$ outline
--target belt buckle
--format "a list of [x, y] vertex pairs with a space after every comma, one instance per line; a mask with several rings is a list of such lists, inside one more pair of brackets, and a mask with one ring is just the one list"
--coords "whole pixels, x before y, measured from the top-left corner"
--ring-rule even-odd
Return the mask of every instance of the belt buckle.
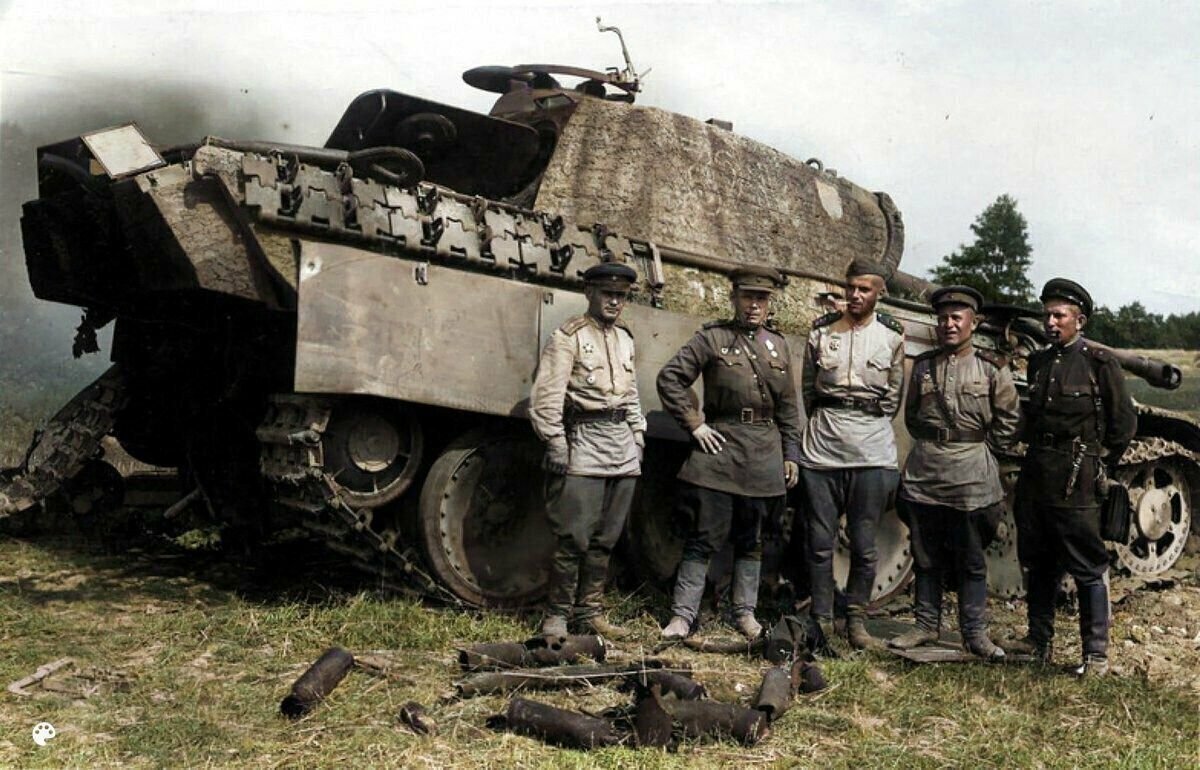
[[615, 408], [611, 410], [611, 420], [614, 422], [624, 422], [627, 416], [627, 410], [623, 408]]
[[950, 435], [950, 429], [942, 427], [936, 429], [937, 436], [937, 440], [943, 442], [948, 442], [951, 440]]
[[753, 408], [743, 408], [740, 414], [741, 422], [745, 424], [750, 424], [754, 422], [754, 412]]

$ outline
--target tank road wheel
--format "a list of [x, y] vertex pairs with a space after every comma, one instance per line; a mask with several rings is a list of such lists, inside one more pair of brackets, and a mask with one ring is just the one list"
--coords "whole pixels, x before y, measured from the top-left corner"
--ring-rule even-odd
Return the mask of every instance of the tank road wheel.
[[[876, 545], [878, 556], [875, 582], [871, 598], [872, 603], [882, 603], [906, 587], [911, 579], [913, 563], [909, 541], [908, 527], [901, 521], [893, 506], [883, 513], [880, 519], [876, 534]], [[844, 589], [849, 575], [850, 563], [849, 539], [844, 517], [841, 521], [833, 559], [835, 583], [839, 591]]]
[[549, 574], [549, 562], [555, 543], [545, 516], [540, 445], [530, 436], [475, 430], [452, 442], [431, 467], [421, 492], [419, 515], [420, 545], [436, 577], [463, 601], [480, 606], [515, 607], [532, 604], [544, 594]]
[[329, 423], [322, 436], [325, 468], [339, 484], [341, 496], [354, 508], [377, 508], [397, 498], [409, 488], [418, 471], [423, 453], [423, 433], [414, 413], [407, 407], [381, 399], [355, 398], [335, 402]]
[[1116, 544], [1115, 549], [1119, 563], [1134, 574], [1151, 575], [1170, 569], [1184, 552], [1191, 523], [1192, 505], [1192, 491], [1183, 460], [1175, 457], [1164, 457], [1153, 461], [1118, 470], [1118, 478], [1128, 488], [1133, 512], [1130, 541], [1126, 544]]

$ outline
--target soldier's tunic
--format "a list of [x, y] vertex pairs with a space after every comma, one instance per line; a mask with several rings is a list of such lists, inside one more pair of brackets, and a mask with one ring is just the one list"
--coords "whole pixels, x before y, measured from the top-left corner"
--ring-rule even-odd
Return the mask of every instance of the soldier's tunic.
[[[1077, 336], [1069, 345], [1049, 347], [1030, 356], [1028, 370], [1029, 394], [1022, 437], [1028, 447], [1017, 486], [1015, 504], [1019, 560], [1029, 572], [1027, 601], [1031, 639], [1047, 644], [1053, 637], [1054, 594], [1065, 570], [1075, 579], [1079, 595], [1084, 655], [1106, 655], [1108, 632], [1107, 590], [1105, 580], [1109, 558], [1099, 532], [1098, 482], [1107, 463], [1111, 474], [1136, 432], [1137, 418], [1118, 363], [1105, 351], [1088, 345], [1088, 340]], [[1078, 457], [1078, 471], [1071, 470]], [[1066, 489], [1073, 475], [1073, 489]], [[1101, 448], [1108, 452], [1102, 459]]]
[[547, 516], [558, 542], [552, 564], [547, 610], [552, 615], [585, 618], [599, 614], [609, 559], [625, 523], [640, 470], [640, 454], [646, 423], [640, 406], [635, 373], [634, 336], [622, 322], [607, 327], [588, 315], [568, 319], [551, 337], [542, 352], [530, 399], [530, 418], [537, 435], [548, 444], [565, 441], [570, 450], [566, 475], [548, 474], [546, 489]]
[[960, 631], [967, 640], [986, 631], [987, 568], [985, 554], [1003, 510], [1004, 494], [995, 453], [1011, 452], [1018, 439], [1020, 416], [1019, 398], [1006, 362], [992, 354], [970, 348], [961, 354], [932, 351], [915, 359], [905, 402], [905, 423], [916, 442], [907, 459], [897, 503], [907, 515], [916, 572], [914, 612], [918, 627], [935, 632], [939, 629], [944, 574], [956, 574], [958, 581]]
[[817, 320], [808, 338], [804, 359], [803, 396], [809, 417], [801, 446], [799, 465], [809, 508], [804, 517], [805, 551], [813, 600], [811, 614], [820, 619], [832, 618], [834, 586], [832, 559], [837, 537], [839, 515], [846, 514], [851, 550], [851, 567], [845, 594], [851, 607], [860, 610], [869, 600], [873, 588], [877, 558], [875, 533], [878, 521], [898, 483], [896, 442], [890, 420], [899, 408], [904, 375], [903, 330], [899, 323], [885, 313], [876, 312], [871, 319], [856, 327], [845, 314], [831, 313]]
[[[728, 320], [706, 324], [660, 371], [656, 383], [663, 406], [689, 434], [705, 422], [727, 439], [719, 453], [707, 454], [695, 444], [678, 477], [682, 482], [678, 507], [690, 525], [677, 578], [673, 614], [694, 623], [710, 557], [731, 539], [735, 557], [732, 611], [752, 613], [757, 595], [763, 521], [781, 512], [785, 494], [784, 461], [796, 461], [800, 434], [799, 403], [790, 351], [784, 337], [766, 328], [748, 329]], [[694, 404], [690, 386], [702, 377], [704, 389], [703, 414]]]

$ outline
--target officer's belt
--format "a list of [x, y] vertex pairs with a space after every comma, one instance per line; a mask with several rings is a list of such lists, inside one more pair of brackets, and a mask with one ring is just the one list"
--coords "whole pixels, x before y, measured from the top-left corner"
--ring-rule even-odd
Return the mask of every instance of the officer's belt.
[[708, 419], [709, 422], [717, 423], [718, 422], [750, 424], [761, 423], [769, 423], [773, 421], [773, 409], [767, 409], [748, 407], [742, 409], [738, 412], [716, 415]]
[[628, 412], [627, 408], [611, 408], [613, 409], [589, 410], [581, 410], [569, 412], [565, 415], [564, 422], [569, 425], [588, 423], [606, 422], [621, 423], [627, 420]]
[[852, 409], [861, 411], [874, 416], [883, 416], [883, 410], [878, 398], [845, 398], [824, 395], [815, 397], [813, 404], [815, 408]]
[[1053, 449], [1067, 451], [1074, 451], [1081, 448], [1086, 454], [1100, 454], [1100, 445], [1096, 440], [1076, 442], [1077, 436], [1061, 436], [1050, 433], [1042, 433], [1031, 436], [1027, 443], [1032, 449]]
[[913, 438], [924, 440], [947, 442], [974, 443], [980, 443], [986, 441], [986, 430], [973, 430], [955, 429], [922, 425], [916, 425], [909, 431]]

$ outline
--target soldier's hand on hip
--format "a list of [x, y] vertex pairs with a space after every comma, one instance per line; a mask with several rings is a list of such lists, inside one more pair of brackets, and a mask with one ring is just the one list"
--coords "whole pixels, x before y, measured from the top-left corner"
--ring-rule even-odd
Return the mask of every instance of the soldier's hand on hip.
[[784, 468], [785, 484], [787, 489], [791, 489], [799, 482], [799, 467], [797, 463], [793, 461], [784, 461]]
[[564, 437], [556, 437], [548, 442], [543, 462], [544, 469], [554, 474], [563, 475], [567, 472], [569, 461], [569, 447]]
[[706, 424], [702, 424], [692, 432], [692, 435], [705, 453], [712, 454], [718, 453], [722, 450], [722, 446], [726, 441], [725, 437], [719, 432]]

